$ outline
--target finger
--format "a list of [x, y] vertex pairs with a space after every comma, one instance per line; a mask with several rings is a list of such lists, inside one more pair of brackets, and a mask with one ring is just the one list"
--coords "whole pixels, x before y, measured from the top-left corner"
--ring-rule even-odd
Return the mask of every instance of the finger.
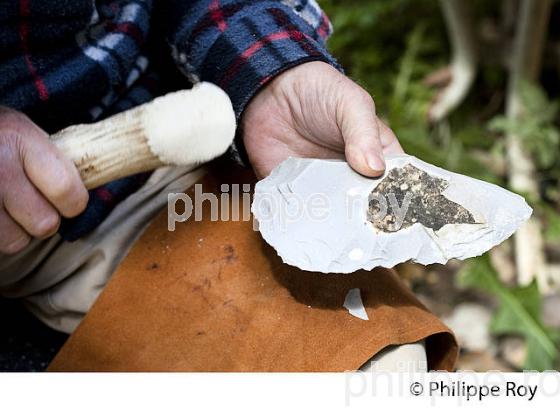
[[379, 128], [380, 132], [380, 139], [384, 155], [396, 154], [400, 154], [405, 153], [401, 146], [395, 134], [381, 119], [377, 118]]
[[88, 200], [88, 193], [74, 164], [61, 153], [54, 145], [49, 142], [47, 134], [30, 121], [21, 140], [22, 147], [21, 152], [25, 172], [29, 179], [50, 203], [65, 217], [74, 217], [84, 210]]
[[5, 197], [4, 202], [5, 210], [17, 224], [23, 228], [29, 235], [41, 239], [51, 236], [57, 231], [60, 223], [60, 217], [58, 213], [54, 208], [37, 190], [27, 179], [22, 171], [21, 174], [14, 177], [4, 189], [11, 194]]
[[345, 144], [345, 152], [347, 160], [352, 167], [358, 172], [366, 176], [378, 176], [383, 173], [385, 166], [380, 138], [380, 132], [379, 125], [376, 119], [375, 108], [372, 98], [365, 92], [360, 89], [354, 93], [346, 93], [342, 105], [338, 111], [339, 116], [338, 122]]
[[0, 232], [3, 232], [0, 236], [0, 253], [7, 254], [14, 254], [24, 249], [29, 243], [31, 238], [18, 224], [14, 222], [4, 209], [0, 207]]

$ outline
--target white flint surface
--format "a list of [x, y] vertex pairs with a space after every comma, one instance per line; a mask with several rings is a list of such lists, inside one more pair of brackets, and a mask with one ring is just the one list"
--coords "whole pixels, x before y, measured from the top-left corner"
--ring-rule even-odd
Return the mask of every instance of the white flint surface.
[[387, 171], [410, 164], [433, 176], [445, 179], [450, 185], [442, 192], [445, 197], [467, 209], [475, 219], [476, 224], [447, 224], [436, 232], [418, 223], [394, 232], [384, 232], [377, 229], [367, 220], [368, 196], [383, 178], [366, 178], [353, 171], [345, 161], [289, 158], [274, 169], [270, 175], [256, 185], [252, 211], [259, 223], [259, 229], [264, 239], [274, 247], [285, 263], [310, 271], [350, 273], [360, 269], [370, 270], [378, 266], [392, 267], [399, 263], [410, 260], [423, 264], [446, 263], [450, 258], [464, 259], [480, 255], [509, 237], [530, 217], [532, 210], [522, 197], [497, 186], [433, 166], [414, 157], [403, 154], [386, 158]]

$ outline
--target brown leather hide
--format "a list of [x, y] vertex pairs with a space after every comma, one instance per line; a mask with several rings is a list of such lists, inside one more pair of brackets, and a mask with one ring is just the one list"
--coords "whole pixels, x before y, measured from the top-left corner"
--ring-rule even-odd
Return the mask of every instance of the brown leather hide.
[[[210, 203], [206, 200], [203, 221], [178, 223], [175, 232], [167, 231], [167, 210], [163, 210], [133, 247], [87, 316], [56, 357], [48, 370], [55, 371], [340, 371], [358, 368], [386, 346], [410, 343], [426, 338], [430, 369], [453, 370], [458, 348], [452, 333], [439, 319], [425, 309], [392, 270], [361, 271], [348, 275], [305, 272], [285, 264], [252, 228], [252, 222], [210, 221]], [[241, 183], [254, 179], [248, 172], [229, 166], [226, 172], [214, 170], [203, 179], [203, 192], [219, 192], [221, 183]], [[347, 291], [352, 288], [360, 288], [370, 321], [364, 321], [352, 316], [342, 307]]]

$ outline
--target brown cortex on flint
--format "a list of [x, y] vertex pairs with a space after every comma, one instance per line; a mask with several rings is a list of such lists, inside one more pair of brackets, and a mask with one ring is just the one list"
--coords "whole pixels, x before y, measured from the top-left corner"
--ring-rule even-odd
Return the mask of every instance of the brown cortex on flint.
[[370, 194], [368, 198], [368, 210], [367, 219], [376, 228], [384, 232], [395, 232], [413, 225], [419, 223], [436, 231], [448, 224], [476, 224], [475, 219], [469, 211], [460, 205], [446, 198], [443, 193], [449, 184], [446, 180], [432, 176], [408, 163], [405, 167], [391, 169], [388, 173]]

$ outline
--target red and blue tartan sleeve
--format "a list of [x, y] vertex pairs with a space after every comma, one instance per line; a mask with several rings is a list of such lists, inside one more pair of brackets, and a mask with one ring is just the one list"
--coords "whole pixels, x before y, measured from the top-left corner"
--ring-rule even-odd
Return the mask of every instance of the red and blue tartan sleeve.
[[333, 57], [326, 50], [325, 41], [332, 31], [331, 23], [314, 0], [251, 1], [229, 0], [196, 0], [192, 1], [175, 1], [170, 9], [173, 32], [167, 34], [173, 48], [174, 57], [183, 72], [193, 81], [201, 80], [213, 82], [223, 88], [231, 98], [236, 113], [239, 117], [252, 96], [269, 80], [286, 69], [308, 61], [324, 61], [340, 69]]

